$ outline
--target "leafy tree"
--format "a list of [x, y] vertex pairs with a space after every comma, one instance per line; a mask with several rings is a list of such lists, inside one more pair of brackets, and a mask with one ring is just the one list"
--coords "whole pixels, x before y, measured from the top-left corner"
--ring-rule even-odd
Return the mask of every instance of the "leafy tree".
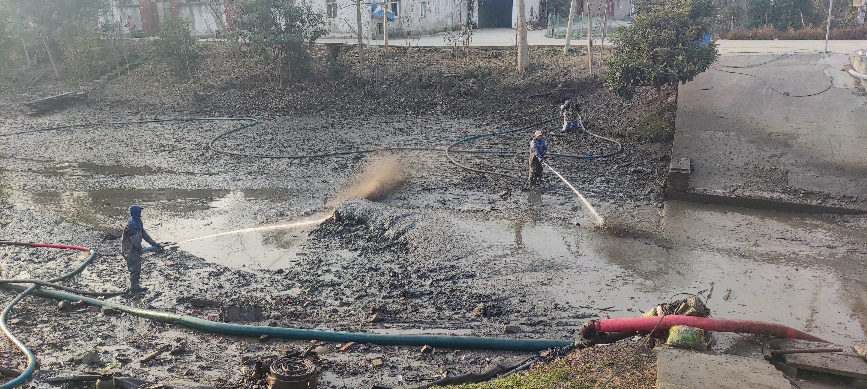
[[812, 18], [813, 10], [813, 4], [811, 0], [776, 0], [773, 5], [774, 9], [773, 16], [771, 23], [777, 30], [799, 29], [805, 26], [805, 23]]
[[746, 11], [747, 17], [747, 27], [752, 28], [756, 28], [764, 26], [773, 21], [773, 6], [770, 0], [750, 0], [747, 5]]
[[709, 45], [700, 45], [702, 36], [710, 31], [716, 16], [716, 10], [713, 0], [637, 0], [636, 5], [636, 14], [632, 25], [620, 28], [614, 38], [616, 44], [614, 52], [604, 59], [608, 70], [604, 76], [605, 84], [613, 91], [624, 97], [631, 97], [637, 86], [655, 86], [661, 105], [662, 99], [661, 88], [666, 85], [675, 85], [679, 82], [685, 83], [709, 68], [718, 56], [715, 42], [711, 41]]
[[241, 14], [239, 22], [239, 27], [247, 36], [253, 50], [265, 60], [278, 63], [284, 75], [291, 77], [304, 73], [308, 70], [311, 58], [308, 49], [317, 38], [325, 34], [323, 14], [314, 11], [309, 3], [295, 0], [243, 0], [239, 4]]
[[189, 26], [191, 24], [186, 20], [171, 20], [165, 22], [160, 25], [159, 39], [154, 42], [154, 53], [157, 59], [169, 65], [175, 76], [182, 78], [189, 78], [198, 66], [201, 53], [196, 41], [191, 35]]
[[62, 58], [56, 41], [65, 36], [71, 36], [79, 34], [97, 25], [98, 17], [108, 7], [108, 0], [72, 0], [36, 1], [0, 0], [0, 9], [4, 9], [8, 13], [12, 34], [27, 40], [43, 43], [45, 47], [57, 77], [61, 77]]

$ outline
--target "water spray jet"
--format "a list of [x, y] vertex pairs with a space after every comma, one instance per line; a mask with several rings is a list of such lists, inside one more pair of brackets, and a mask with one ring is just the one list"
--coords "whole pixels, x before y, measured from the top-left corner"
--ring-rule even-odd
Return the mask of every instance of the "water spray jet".
[[577, 189], [556, 170], [548, 164], [546, 162], [542, 162], [542, 164], [558, 176], [578, 197], [588, 211], [593, 215], [596, 220], [599, 227], [603, 226], [605, 221], [599, 214], [596, 210]]

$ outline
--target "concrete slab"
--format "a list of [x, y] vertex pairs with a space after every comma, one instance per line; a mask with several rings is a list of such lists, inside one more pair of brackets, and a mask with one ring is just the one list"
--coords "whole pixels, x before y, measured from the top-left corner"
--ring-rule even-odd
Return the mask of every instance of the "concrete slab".
[[789, 203], [831, 206], [867, 210], [867, 102], [850, 75], [841, 70], [848, 61], [847, 55], [791, 54], [787, 55], [724, 55], [714, 67], [679, 89], [675, 139], [672, 159], [689, 158], [692, 162], [690, 181], [691, 191], [722, 196], [766, 199]]
[[664, 348], [659, 350], [657, 384], [657, 389], [717, 388], [724, 389], [728, 388], [779, 389], [792, 389], [791, 383], [783, 374], [769, 363], [762, 359], [720, 354], [710, 354], [686, 350]]
[[785, 361], [788, 366], [802, 370], [806, 370], [824, 373], [839, 376], [863, 379], [867, 379], [867, 363], [858, 355], [849, 355], [837, 353], [812, 353], [810, 354], [791, 354], [785, 356]]

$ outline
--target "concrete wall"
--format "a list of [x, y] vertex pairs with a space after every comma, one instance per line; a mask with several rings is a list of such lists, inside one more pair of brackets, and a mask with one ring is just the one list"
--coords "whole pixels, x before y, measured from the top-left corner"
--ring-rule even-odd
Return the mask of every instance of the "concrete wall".
[[[854, 70], [862, 74], [867, 75], [867, 53], [859, 55], [854, 55], [850, 57], [850, 62], [852, 65]], [[864, 87], [867, 91], [867, 80], [859, 79], [861, 83], [862, 87]]]
[[[466, 9], [463, 5], [464, 0], [399, 0], [399, 11], [394, 21], [388, 23], [390, 33], [397, 35], [402, 34], [418, 35], [459, 29], [465, 17], [459, 10]], [[357, 24], [356, 7], [354, 0], [336, 0], [337, 8], [336, 17], [327, 17], [326, 8], [327, 0], [315, 0], [313, 4], [314, 8], [326, 15], [326, 26], [331, 36], [355, 36], [355, 29]], [[382, 21], [378, 19], [371, 19], [370, 9], [371, 1], [362, 1], [362, 36], [367, 38], [372, 31], [374, 36], [379, 30], [378, 25]], [[421, 10], [421, 6], [425, 6], [424, 17]]]

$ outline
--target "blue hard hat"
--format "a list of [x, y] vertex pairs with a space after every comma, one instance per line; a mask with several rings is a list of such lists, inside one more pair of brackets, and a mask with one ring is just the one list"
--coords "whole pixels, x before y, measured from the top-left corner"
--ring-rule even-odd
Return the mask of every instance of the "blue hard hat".
[[130, 207], [129, 210], [131, 216], [137, 216], [135, 217], [141, 216], [141, 213], [144, 208], [144, 207], [138, 205], [134, 205]]

